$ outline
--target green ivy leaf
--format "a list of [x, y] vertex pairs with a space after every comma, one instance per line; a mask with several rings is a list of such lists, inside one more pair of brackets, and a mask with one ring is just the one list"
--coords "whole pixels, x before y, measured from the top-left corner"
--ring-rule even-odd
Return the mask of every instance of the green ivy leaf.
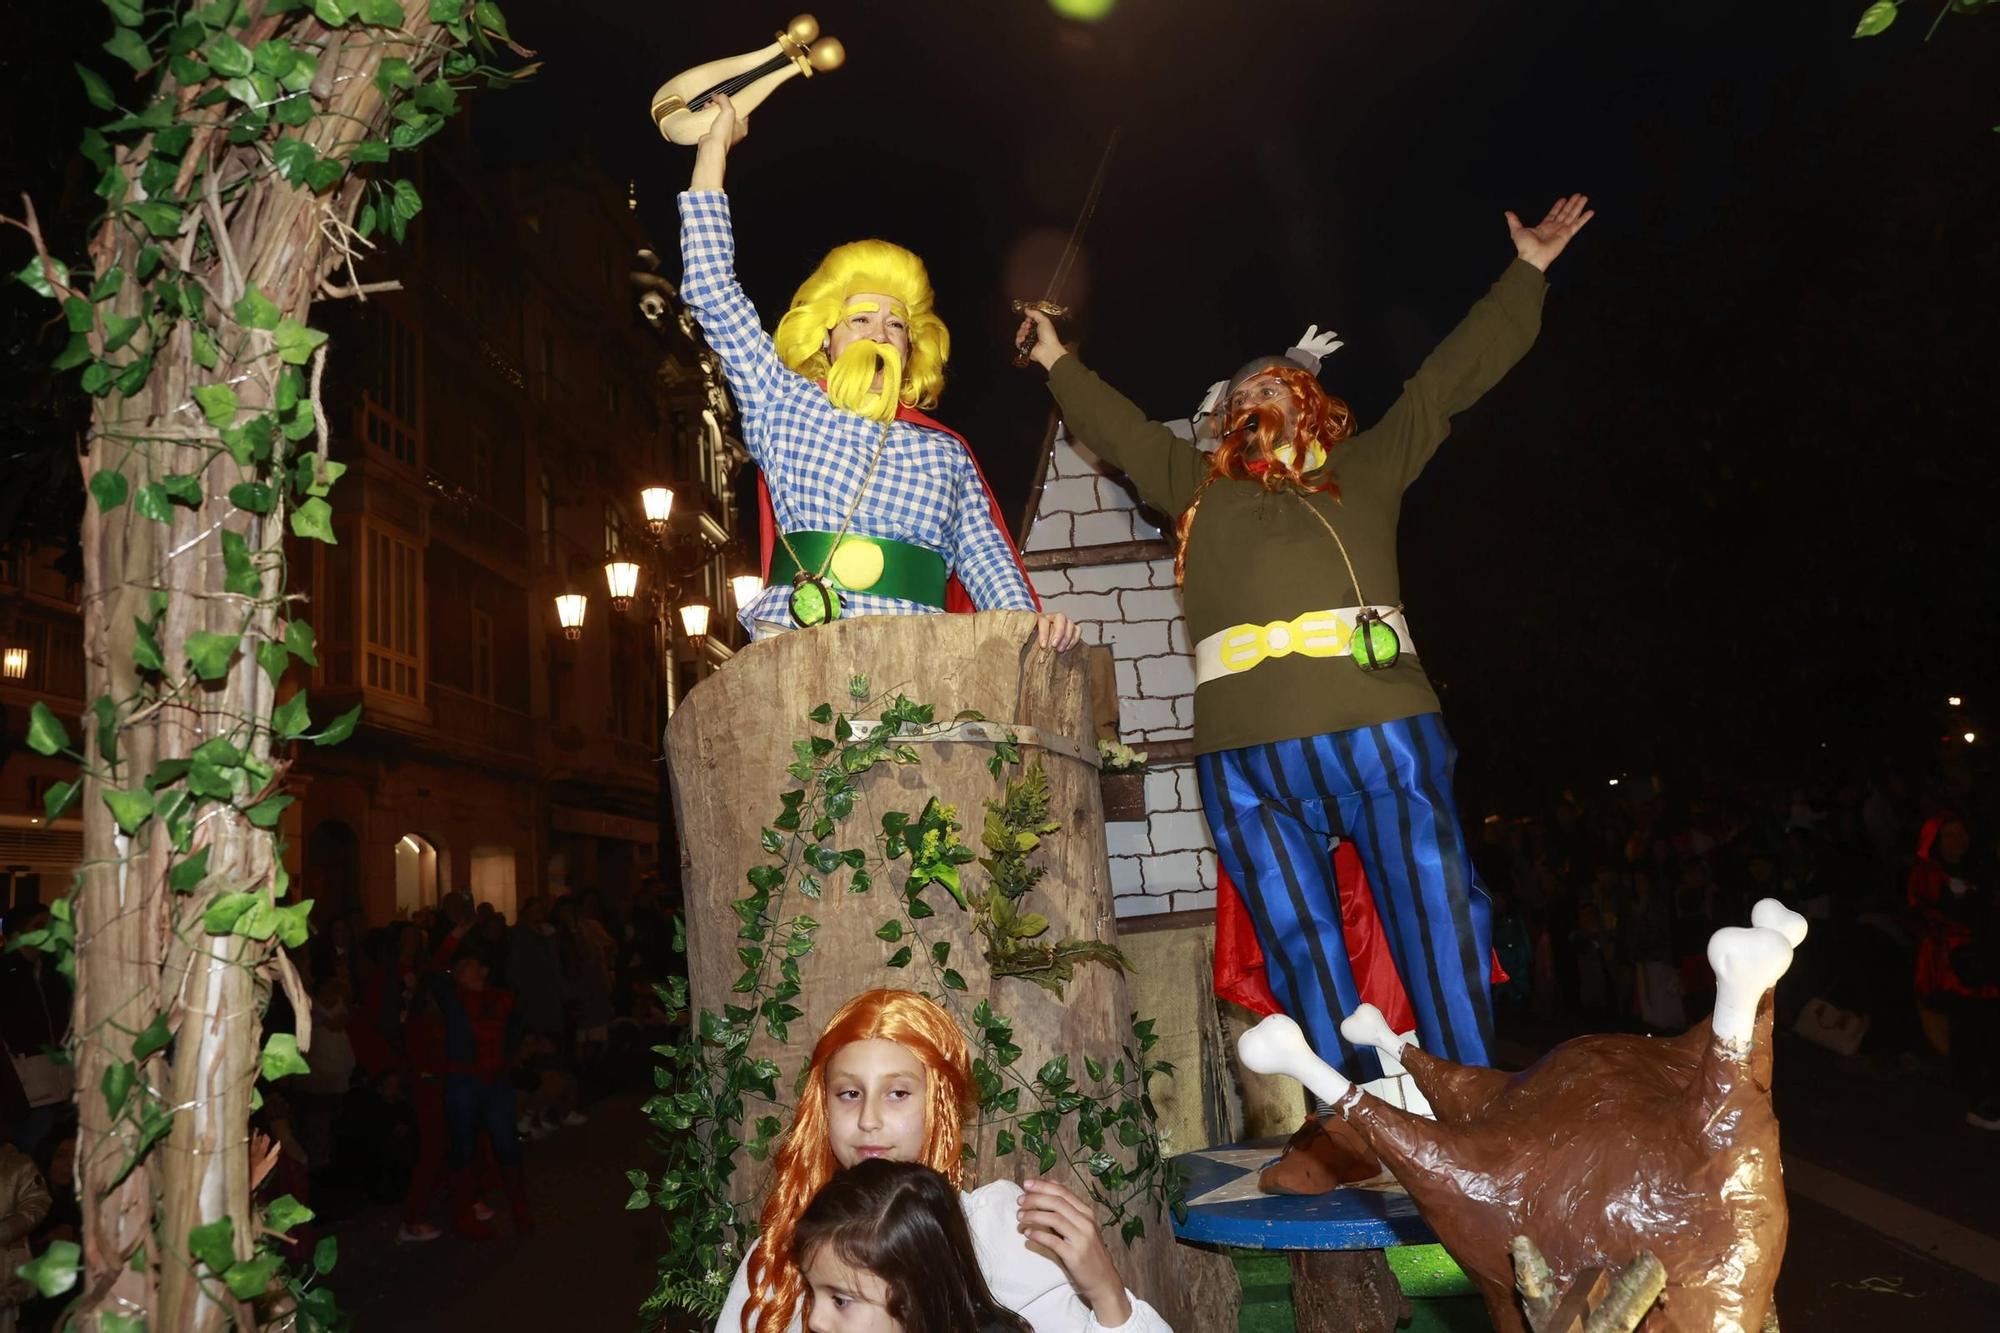
[[208, 423], [213, 426], [224, 427], [232, 424], [239, 407], [239, 401], [234, 388], [227, 384], [213, 384], [193, 388], [192, 395], [201, 408]]
[[267, 1229], [282, 1235], [289, 1232], [293, 1228], [313, 1219], [315, 1215], [313, 1210], [300, 1202], [292, 1195], [286, 1194], [272, 1201], [266, 1210], [264, 1225]]
[[[280, 309], [254, 283], [250, 283], [232, 311], [237, 321], [246, 327], [266, 330], [275, 329], [280, 319]], [[297, 142], [291, 140], [280, 142]]]
[[139, 515], [150, 520], [163, 523], [171, 521], [171, 503], [164, 486], [159, 483], [150, 483], [141, 487], [134, 500], [134, 508]]
[[316, 639], [313, 627], [305, 621], [294, 620], [287, 623], [284, 638], [284, 647], [314, 668], [319, 665], [315, 650]]
[[383, 163], [388, 161], [390, 154], [390, 147], [387, 142], [379, 140], [359, 140], [348, 146], [348, 159], [350, 163]]
[[120, 350], [128, 344], [141, 326], [142, 320], [136, 316], [122, 316], [106, 311], [103, 315], [105, 334], [103, 351], [107, 354]]
[[192, 1228], [188, 1235], [189, 1253], [196, 1259], [218, 1273], [226, 1271], [236, 1263], [233, 1220], [226, 1216], [212, 1222]]
[[310, 935], [310, 916], [314, 900], [306, 899], [277, 909], [277, 935], [286, 948], [299, 948], [305, 944]]
[[259, 643], [256, 650], [256, 659], [274, 686], [280, 683], [289, 665], [291, 655], [283, 644], [266, 640]]
[[194, 891], [207, 876], [211, 848], [207, 844], [173, 866], [169, 873], [169, 885], [175, 892], [186, 893]]
[[107, 1115], [115, 1121], [127, 1100], [135, 1080], [134, 1068], [130, 1062], [121, 1062], [107, 1065], [100, 1082], [100, 1089], [105, 1099]]
[[310, 497], [289, 515], [292, 531], [299, 537], [319, 540], [329, 544], [337, 544], [337, 539], [331, 524], [331, 507], [323, 498]]
[[287, 365], [303, 365], [318, 347], [326, 341], [329, 336], [324, 332], [308, 328], [295, 319], [288, 317], [280, 321], [274, 332], [274, 341], [281, 358]]
[[65, 814], [74, 802], [80, 790], [80, 783], [76, 781], [55, 783], [44, 791], [45, 820], [52, 823]]
[[207, 631], [198, 631], [188, 635], [185, 645], [187, 655], [202, 680], [222, 679], [227, 673], [230, 662], [240, 644], [240, 634], [224, 634]]
[[94, 355], [88, 337], [85, 333], [78, 332], [71, 335], [63, 351], [57, 355], [51, 364], [54, 370], [63, 371], [74, 369], [91, 361]]
[[98, 504], [101, 513], [115, 509], [124, 503], [129, 493], [129, 482], [122, 473], [110, 468], [105, 468], [93, 473], [88, 487]]
[[136, 395], [150, 376], [153, 361], [153, 357], [149, 354], [126, 365], [115, 377], [114, 384], [119, 392], [128, 397]]
[[405, 17], [399, 0], [359, 0], [358, 13], [364, 24], [400, 29]]
[[1878, 0], [1864, 9], [1852, 37], [1859, 38], [1875, 36], [1887, 29], [1896, 19], [1898, 11], [1898, 0]]
[[246, 538], [239, 532], [225, 529], [221, 538], [225, 569], [225, 591], [241, 596], [258, 597], [262, 592], [261, 577], [252, 560]]
[[473, 17], [480, 26], [505, 41], [511, 41], [505, 19], [498, 5], [489, 0], [477, 0], [473, 7]]
[[209, 40], [204, 52], [206, 63], [219, 75], [225, 78], [239, 78], [251, 75], [254, 68], [253, 54], [225, 30], [217, 33]]
[[886, 965], [892, 968], [903, 968], [911, 961], [912, 951], [910, 947], [906, 946], [896, 951], [887, 961]]
[[322, 1238], [316, 1245], [312, 1261], [315, 1273], [322, 1276], [332, 1271], [336, 1265], [338, 1252], [337, 1237], [329, 1235]]
[[81, 1249], [75, 1242], [58, 1240], [51, 1243], [47, 1251], [32, 1262], [20, 1266], [15, 1270], [18, 1275], [33, 1284], [43, 1298], [52, 1299], [70, 1290], [75, 1284], [80, 1271]]
[[356, 0], [313, 0], [312, 8], [316, 16], [330, 27], [341, 27], [356, 15], [357, 9]]
[[142, 1061], [165, 1048], [173, 1040], [165, 1013], [155, 1015], [149, 1024], [135, 1037], [132, 1054], [135, 1061]]
[[298, 1050], [296, 1037], [292, 1034], [274, 1033], [267, 1040], [260, 1061], [263, 1078], [275, 1081], [291, 1075], [309, 1073], [309, 1066]]
[[70, 745], [70, 739], [66, 730], [44, 702], [37, 700], [30, 709], [30, 721], [26, 740], [29, 748], [44, 756], [51, 756]]
[[352, 735], [362, 710], [362, 706], [358, 704], [337, 717], [320, 732], [310, 738], [321, 746], [329, 746], [341, 743]]
[[254, 1258], [236, 1263], [224, 1273], [224, 1281], [231, 1293], [240, 1300], [249, 1301], [263, 1295], [283, 1262], [282, 1256], [275, 1253], [265, 1253]]
[[878, 927], [874, 933], [877, 938], [892, 943], [901, 939], [904, 933], [903, 923], [899, 920], [891, 920]]
[[300, 138], [285, 137], [278, 140], [271, 148], [272, 157], [281, 178], [290, 183], [297, 183], [302, 180], [318, 156], [312, 146]]
[[154, 813], [154, 797], [144, 790], [133, 791], [107, 790], [102, 793], [102, 800], [112, 813], [121, 831], [128, 835], [135, 833]]
[[143, 73], [153, 64], [153, 57], [149, 47], [136, 31], [128, 27], [118, 27], [114, 33], [113, 38], [104, 43], [102, 49], [131, 66], [137, 72]]
[[275, 494], [271, 487], [262, 483], [248, 482], [232, 486], [228, 494], [229, 501], [237, 507], [252, 513], [262, 515], [270, 513], [275, 505]]
[[224, 935], [233, 933], [238, 923], [261, 899], [260, 895], [244, 891], [221, 893], [205, 908], [203, 915], [203, 928], [211, 934]]
[[162, 478], [161, 488], [171, 500], [198, 509], [205, 498], [200, 477], [192, 474], [177, 474]]
[[967, 983], [959, 972], [953, 969], [945, 969], [941, 975], [941, 982], [948, 989], [962, 992], [967, 990]]
[[143, 670], [155, 672], [164, 670], [164, 658], [151, 623], [134, 617], [136, 632], [132, 660]]
[[97, 72], [77, 63], [74, 67], [83, 83], [86, 97], [95, 108], [107, 111], [115, 108], [115, 96], [108, 82]]
[[159, 201], [143, 201], [129, 205], [126, 210], [138, 219], [151, 235], [161, 237], [173, 237], [179, 232], [183, 209], [175, 204]]
[[304, 182], [314, 193], [323, 193], [343, 178], [347, 169], [346, 162], [330, 157], [320, 157], [305, 171]]
[[214, 370], [219, 362], [219, 355], [215, 343], [206, 330], [197, 328], [192, 331], [192, 352], [195, 362], [204, 369]]
[[252, 806], [244, 813], [254, 826], [268, 829], [276, 826], [285, 808], [292, 804], [295, 798], [289, 795], [277, 794], [268, 797]]

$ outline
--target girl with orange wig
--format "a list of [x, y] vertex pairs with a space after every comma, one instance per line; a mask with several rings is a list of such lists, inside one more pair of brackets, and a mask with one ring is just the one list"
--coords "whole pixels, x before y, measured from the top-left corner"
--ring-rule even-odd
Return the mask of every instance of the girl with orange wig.
[[956, 1022], [934, 1002], [911, 991], [880, 989], [858, 994], [832, 1016], [815, 1045], [793, 1120], [776, 1153], [758, 1239], [737, 1272], [714, 1333], [795, 1333], [802, 1328], [805, 1282], [794, 1253], [798, 1223], [817, 1192], [842, 1169], [876, 1158], [923, 1163], [946, 1177], [959, 1196], [986, 1282], [1000, 1304], [1022, 1316], [1036, 1333], [1075, 1333], [1114, 1328], [1140, 1333], [1172, 1333], [1159, 1314], [1124, 1288], [1088, 1205], [1055, 1181], [996, 1181], [964, 1193], [963, 1125], [975, 1107], [970, 1052]]

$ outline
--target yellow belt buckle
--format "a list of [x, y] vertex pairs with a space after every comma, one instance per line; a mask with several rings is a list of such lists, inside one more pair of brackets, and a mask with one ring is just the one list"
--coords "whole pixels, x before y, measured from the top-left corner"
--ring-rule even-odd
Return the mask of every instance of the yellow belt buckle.
[[842, 540], [832, 555], [828, 571], [842, 586], [855, 591], [866, 591], [879, 581], [885, 569], [885, 558], [880, 548], [873, 543], [849, 537]]
[[1233, 674], [1249, 670], [1264, 660], [1266, 653], [1261, 627], [1252, 625], [1238, 625], [1227, 631], [1219, 656], [1223, 670]]

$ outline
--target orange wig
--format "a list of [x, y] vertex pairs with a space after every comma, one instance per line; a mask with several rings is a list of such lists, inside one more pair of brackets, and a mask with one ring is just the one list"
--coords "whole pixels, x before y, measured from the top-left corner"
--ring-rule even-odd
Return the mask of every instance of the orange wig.
[[1297, 424], [1289, 439], [1280, 439], [1284, 415], [1271, 405], [1255, 405], [1229, 410], [1222, 423], [1220, 445], [1209, 455], [1209, 470], [1193, 500], [1177, 521], [1176, 582], [1183, 581], [1188, 538], [1204, 493], [1217, 479], [1255, 480], [1268, 491], [1287, 489], [1339, 493], [1331, 460], [1332, 446], [1354, 434], [1353, 414], [1345, 402], [1328, 394], [1314, 375], [1301, 367], [1279, 363], [1258, 371], [1243, 382], [1273, 376], [1288, 390]]
[[874, 1038], [891, 1040], [914, 1052], [927, 1071], [924, 1164], [943, 1174], [957, 1190], [963, 1183], [963, 1125], [972, 1109], [973, 1086], [968, 1045], [953, 1018], [930, 999], [910, 991], [878, 988], [853, 997], [831, 1017], [814, 1048], [792, 1124], [775, 1155], [772, 1178], [760, 1221], [760, 1234], [748, 1261], [747, 1282], [751, 1295], [742, 1312], [742, 1333], [783, 1333], [801, 1307], [805, 1280], [792, 1254], [795, 1228], [808, 1203], [839, 1168], [830, 1147], [825, 1069], [834, 1054], [852, 1042]]

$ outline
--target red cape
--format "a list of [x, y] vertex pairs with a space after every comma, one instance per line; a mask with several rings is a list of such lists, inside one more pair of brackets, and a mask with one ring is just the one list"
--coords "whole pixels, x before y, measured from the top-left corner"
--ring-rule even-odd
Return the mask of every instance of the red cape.
[[[987, 497], [993, 522], [1005, 541], [1039, 612], [1041, 604], [997, 501], [978, 461], [963, 436], [928, 415], [904, 404], [898, 408], [897, 419], [946, 434], [958, 442], [973, 466]], [[765, 475], [760, 467], [758, 471], [759, 536], [760, 573], [768, 582], [776, 537], [775, 515]], [[969, 613], [977, 609], [957, 574], [953, 572], [949, 576], [944, 610], [951, 613]]]

